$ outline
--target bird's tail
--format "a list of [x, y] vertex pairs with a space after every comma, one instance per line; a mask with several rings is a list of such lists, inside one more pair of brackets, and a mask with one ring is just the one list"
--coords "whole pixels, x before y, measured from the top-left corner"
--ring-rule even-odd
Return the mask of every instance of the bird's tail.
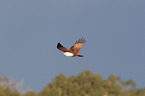
[[78, 55], [78, 57], [85, 57], [82, 55]]

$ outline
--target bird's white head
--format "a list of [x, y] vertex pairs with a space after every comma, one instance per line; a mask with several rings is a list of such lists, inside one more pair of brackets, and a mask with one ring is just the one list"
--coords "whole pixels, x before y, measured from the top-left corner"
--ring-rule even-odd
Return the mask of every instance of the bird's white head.
[[71, 57], [75, 54], [68, 52], [64, 52], [63, 55], [70, 57]]

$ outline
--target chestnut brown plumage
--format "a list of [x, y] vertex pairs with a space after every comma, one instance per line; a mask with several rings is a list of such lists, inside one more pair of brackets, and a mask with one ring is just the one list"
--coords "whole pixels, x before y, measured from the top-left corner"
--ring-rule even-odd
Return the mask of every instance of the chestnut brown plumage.
[[61, 45], [62, 44], [58, 43], [57, 46], [58, 49], [64, 52], [69, 52], [69, 50]]
[[[79, 52], [82, 46], [86, 42], [86, 40], [82, 38], [75, 42], [75, 44], [70, 48], [70, 50], [67, 49], [68, 49], [62, 46], [60, 43], [57, 44], [57, 47], [60, 50], [67, 53], [66, 53], [63, 54], [67, 56], [68, 55], [68, 56], [72, 56], [72, 57], [83, 57], [83, 55], [78, 55], [78, 52]], [[74, 54], [72, 55], [72, 54]], [[69, 55], [68, 54], [69, 54]]]

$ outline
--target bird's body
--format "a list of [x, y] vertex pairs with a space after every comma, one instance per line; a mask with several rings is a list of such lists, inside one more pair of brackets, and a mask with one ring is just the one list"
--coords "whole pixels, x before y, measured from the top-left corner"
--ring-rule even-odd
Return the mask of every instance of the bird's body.
[[67, 52], [62, 53], [66, 56], [71, 57], [75, 56], [74, 55], [73, 53]]
[[62, 53], [66, 56], [71, 57], [83, 57], [83, 55], [78, 55], [79, 50], [80, 52], [81, 47], [85, 42], [86, 40], [82, 38], [77, 41], [75, 43], [70, 49], [71, 50], [69, 50], [64, 47], [59, 43], [57, 44], [57, 48], [65, 53]]

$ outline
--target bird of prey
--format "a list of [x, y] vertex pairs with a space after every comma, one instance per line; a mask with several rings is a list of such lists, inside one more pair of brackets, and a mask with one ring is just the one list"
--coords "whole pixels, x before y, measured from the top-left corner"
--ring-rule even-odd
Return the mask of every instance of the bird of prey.
[[86, 41], [86, 40], [82, 38], [77, 41], [75, 43], [70, 49], [69, 51], [67, 48], [66, 48], [61, 45], [63, 44], [58, 43], [57, 46], [58, 49], [64, 52], [63, 54], [66, 56], [73, 57], [83, 57], [83, 55], [78, 55], [78, 53], [80, 50], [82, 46]]

